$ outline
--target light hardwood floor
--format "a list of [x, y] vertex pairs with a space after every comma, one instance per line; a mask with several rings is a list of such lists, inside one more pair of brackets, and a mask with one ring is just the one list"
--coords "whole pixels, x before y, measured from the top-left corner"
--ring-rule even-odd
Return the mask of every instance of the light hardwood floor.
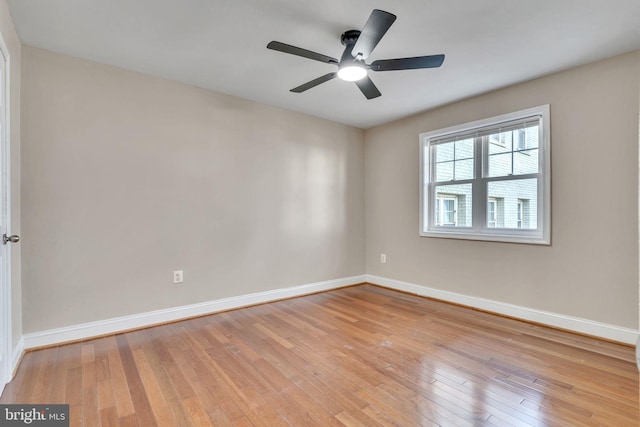
[[558, 426], [605, 425], [619, 427], [640, 425], [638, 374], [630, 347], [542, 327], [370, 285], [357, 286], [271, 303], [93, 340], [26, 353], [16, 377], [1, 396], [0, 403], [69, 403], [72, 426], [277, 426], [281, 425], [302, 426], [411, 426], [415, 425], [470, 426], [486, 425], [505, 426]]

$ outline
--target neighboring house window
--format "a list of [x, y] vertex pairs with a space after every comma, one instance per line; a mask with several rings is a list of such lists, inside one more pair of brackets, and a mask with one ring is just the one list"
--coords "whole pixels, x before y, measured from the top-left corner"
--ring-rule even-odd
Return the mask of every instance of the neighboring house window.
[[489, 198], [488, 201], [487, 224], [488, 228], [495, 228], [497, 225], [497, 199], [493, 198]]
[[524, 204], [524, 200], [518, 200], [517, 207], [517, 228], [523, 228], [523, 220]]
[[517, 132], [515, 136], [516, 140], [515, 144], [518, 151], [522, 151], [527, 149], [527, 143], [526, 132], [523, 128], [513, 132]]
[[457, 226], [457, 213], [458, 205], [456, 196], [447, 196], [439, 195], [436, 199], [435, 207], [436, 211], [435, 216], [436, 224], [439, 226]]
[[421, 134], [421, 215], [420, 234], [424, 236], [544, 244], [550, 244], [550, 161], [549, 105]]

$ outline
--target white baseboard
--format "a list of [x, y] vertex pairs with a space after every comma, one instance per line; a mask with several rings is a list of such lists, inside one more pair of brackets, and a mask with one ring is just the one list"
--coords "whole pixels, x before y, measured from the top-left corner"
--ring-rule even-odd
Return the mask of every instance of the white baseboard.
[[11, 369], [12, 379], [15, 374], [25, 350], [24, 343], [24, 337], [21, 337], [13, 351], [11, 362]]
[[155, 325], [198, 316], [299, 296], [334, 289], [365, 282], [365, 276], [361, 275], [291, 287], [227, 298], [200, 303], [165, 309], [65, 327], [25, 334], [22, 341], [24, 350], [81, 340]]
[[445, 291], [414, 284], [372, 275], [365, 275], [367, 282], [385, 287], [466, 306], [541, 324], [624, 343], [635, 345], [639, 338], [640, 331], [636, 330], [556, 313], [548, 312], [502, 302]]
[[15, 368], [23, 352], [30, 349], [86, 339], [208, 314], [334, 289], [365, 282], [419, 295], [459, 304], [516, 318], [629, 344], [635, 345], [639, 338], [640, 332], [636, 330], [589, 320], [471, 296], [450, 292], [377, 276], [367, 274], [355, 276], [227, 298], [99, 321], [25, 334], [19, 342], [14, 351], [12, 362]]

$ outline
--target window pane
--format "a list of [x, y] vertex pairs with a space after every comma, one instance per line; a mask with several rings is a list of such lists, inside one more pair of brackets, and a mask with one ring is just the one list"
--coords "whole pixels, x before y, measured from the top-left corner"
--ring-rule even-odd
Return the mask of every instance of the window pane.
[[455, 162], [455, 179], [458, 180], [473, 179], [474, 167], [473, 159], [469, 159], [467, 160], [459, 160]]
[[502, 154], [498, 154], [490, 155], [488, 159], [488, 177], [508, 176], [512, 174], [512, 152]]
[[454, 142], [445, 143], [434, 145], [435, 153], [435, 159], [436, 163], [449, 162], [454, 160]]
[[495, 154], [508, 152], [512, 152], [512, 137], [511, 132], [502, 132], [494, 134], [488, 136], [489, 146], [489, 154]]
[[472, 184], [457, 184], [455, 185], [440, 185], [435, 187], [434, 214], [434, 225], [441, 227], [470, 227], [472, 223]]
[[452, 181], [454, 178], [454, 161], [449, 161], [451, 162], [438, 163], [435, 165], [436, 177], [436, 182], [443, 182]]
[[538, 157], [538, 148], [528, 149], [522, 151], [518, 151], [514, 152], [514, 175], [528, 174], [533, 173], [537, 173], [539, 168]]
[[455, 141], [455, 152], [454, 156], [455, 160], [455, 172], [454, 176], [455, 180], [461, 180], [472, 179], [474, 176], [474, 139], [465, 139], [463, 140]]
[[466, 139], [457, 141], [438, 144], [434, 146], [434, 166], [436, 182], [445, 182], [457, 180], [464, 180], [473, 179], [474, 175], [474, 163], [473, 159], [474, 153], [474, 139]]
[[539, 173], [538, 144], [539, 126], [528, 127], [494, 134], [488, 136], [488, 170], [486, 174], [487, 177], [495, 177]]
[[539, 125], [528, 127], [523, 130], [524, 132], [525, 144], [525, 148], [530, 149], [539, 147]]
[[487, 190], [488, 198], [495, 200], [495, 215], [496, 217], [495, 228], [512, 228], [533, 229], [537, 229], [537, 179], [516, 179], [512, 180], [489, 182]]
[[474, 139], [466, 139], [464, 140], [456, 141], [455, 144], [456, 155], [456, 159], [466, 159], [473, 158], [474, 154]]

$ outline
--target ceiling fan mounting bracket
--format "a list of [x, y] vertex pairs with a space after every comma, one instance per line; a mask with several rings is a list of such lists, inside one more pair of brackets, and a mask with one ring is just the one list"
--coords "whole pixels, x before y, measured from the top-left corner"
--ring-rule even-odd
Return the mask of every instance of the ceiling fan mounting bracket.
[[341, 43], [345, 46], [354, 45], [358, 39], [361, 33], [361, 31], [357, 30], [349, 30], [344, 32], [341, 36]]

